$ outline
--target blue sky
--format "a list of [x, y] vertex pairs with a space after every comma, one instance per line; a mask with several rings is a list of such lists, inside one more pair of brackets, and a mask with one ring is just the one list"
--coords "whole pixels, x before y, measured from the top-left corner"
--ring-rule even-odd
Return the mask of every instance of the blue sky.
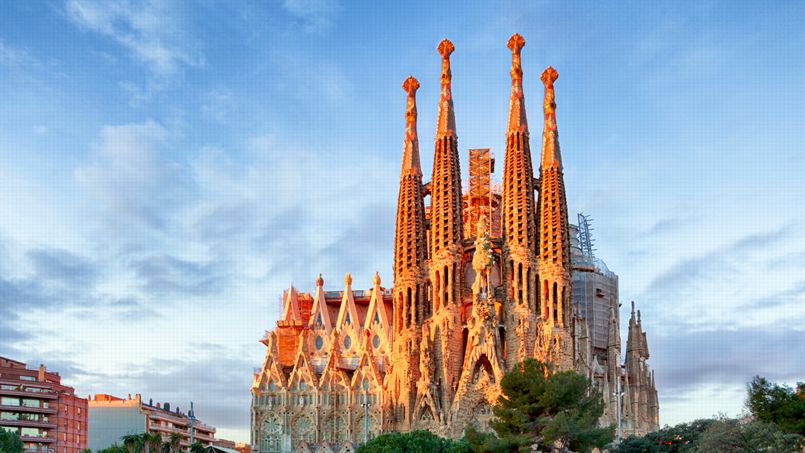
[[0, 354], [58, 369], [79, 393], [139, 394], [185, 408], [194, 399], [199, 417], [220, 427], [219, 436], [248, 441], [248, 385], [265, 352], [256, 341], [278, 316], [280, 292], [290, 283], [307, 290], [321, 271], [329, 289], [338, 289], [344, 272], [353, 272], [356, 287], [369, 287], [375, 269], [390, 284], [393, 229], [405, 96], [400, 84], [410, 73], [419, 79], [419, 128], [425, 173], [430, 171], [440, 64], [435, 47], [444, 36], [453, 40], [453, 91], [465, 176], [467, 148], [490, 147], [501, 162], [509, 87], [507, 38], [516, 31], [524, 36], [524, 86], [533, 131], [540, 131], [541, 71], [547, 64], [557, 68], [558, 118], [570, 212], [592, 213], [599, 256], [620, 276], [622, 303], [635, 300], [642, 310], [660, 393], [662, 424], [742, 410], [744, 385], [755, 373], [790, 384], [805, 377], [805, 240], [803, 236], [805, 185], [805, 89], [805, 35], [801, 31], [802, 2], [625, 2], [613, 7], [594, 2], [397, 3], [294, 0], [255, 3], [57, 0], [40, 2], [12, 1], [0, 4], [0, 330]]

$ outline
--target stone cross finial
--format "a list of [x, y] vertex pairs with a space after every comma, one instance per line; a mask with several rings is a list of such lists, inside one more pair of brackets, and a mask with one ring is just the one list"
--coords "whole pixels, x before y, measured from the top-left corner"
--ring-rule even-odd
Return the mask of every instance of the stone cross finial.
[[521, 49], [525, 46], [525, 39], [520, 35], [516, 33], [511, 36], [507, 43], [507, 47], [512, 51], [512, 62], [511, 75], [514, 80], [521, 80], [522, 76], [522, 72], [520, 54]]
[[348, 271], [345, 275], [344, 280], [344, 284], [349, 287], [352, 283], [352, 277], [350, 273]]
[[406, 78], [402, 85], [403, 89], [407, 92], [409, 97], [415, 97], [416, 92], [420, 86], [418, 80], [412, 76], [408, 76], [410, 77]]
[[378, 272], [376, 271], [373, 277], [373, 283], [378, 286], [381, 284], [381, 279]]
[[317, 278], [315, 282], [316, 287], [323, 287], [324, 281], [321, 273], [319, 273]]
[[558, 77], [558, 72], [550, 66], [543, 71], [540, 77], [545, 86], [544, 110], [546, 117], [549, 116], [553, 117], [555, 114], [556, 107], [554, 86], [554, 82]]
[[406, 139], [412, 139], [416, 138], [416, 121], [417, 117], [416, 102], [415, 96], [420, 85], [417, 79], [411, 76], [408, 76], [401, 87], [408, 93], [407, 100], [405, 117], [406, 121]]
[[437, 115], [437, 124], [436, 133], [437, 137], [448, 135], [455, 135], [455, 120], [452, 102], [451, 85], [452, 75], [450, 65], [450, 56], [455, 49], [453, 43], [447, 39], [443, 39], [438, 46], [437, 50], [442, 57], [442, 66], [440, 78], [441, 87], [439, 105]]
[[452, 76], [450, 67], [450, 63], [449, 59], [455, 48], [452, 42], [447, 39], [442, 40], [437, 48], [437, 50], [442, 57], [442, 69], [440, 78], [442, 84], [446, 84], [450, 83]]

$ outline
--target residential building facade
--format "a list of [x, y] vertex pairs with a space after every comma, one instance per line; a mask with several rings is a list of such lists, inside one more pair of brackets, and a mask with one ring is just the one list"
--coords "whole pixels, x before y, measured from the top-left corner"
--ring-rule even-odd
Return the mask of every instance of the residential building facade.
[[150, 433], [160, 434], [164, 441], [168, 441], [172, 434], [177, 433], [181, 436], [181, 447], [187, 447], [194, 441], [206, 446], [211, 446], [216, 442], [215, 435], [216, 429], [195, 418], [191, 410], [187, 413], [181, 411], [179, 406], [172, 410], [169, 403], [144, 402], [138, 393], [133, 398], [129, 394], [126, 399], [104, 394], [96, 394], [94, 398], [90, 398], [88, 403], [89, 411], [89, 449], [96, 450], [107, 448], [116, 443], [120, 445], [122, 436], [133, 434]]
[[21, 437], [26, 452], [77, 453], [87, 447], [87, 400], [75, 395], [74, 388], [61, 384], [61, 377], [58, 372], [49, 372], [43, 364], [36, 369], [28, 369], [25, 363], [0, 356], [0, 429], [17, 433]]

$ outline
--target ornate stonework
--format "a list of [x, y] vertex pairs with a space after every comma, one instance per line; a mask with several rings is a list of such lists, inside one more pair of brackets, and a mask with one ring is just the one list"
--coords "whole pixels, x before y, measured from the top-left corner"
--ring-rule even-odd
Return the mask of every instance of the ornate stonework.
[[[632, 310], [624, 371], [621, 366], [617, 311], [612, 310], [607, 351], [592, 349], [587, 321], [575, 313], [571, 300], [572, 274], [569, 227], [556, 120], [554, 83], [558, 73], [550, 67], [544, 71], [544, 123], [539, 178], [534, 177], [525, 109], [521, 55], [525, 40], [515, 33], [507, 44], [512, 53], [511, 90], [505, 148], [502, 193], [491, 191], [491, 219], [502, 219], [495, 236], [484, 214], [473, 228], [463, 227], [464, 212], [473, 201], [462, 190], [451, 82], [450, 56], [455, 48], [447, 39], [438, 44], [442, 67], [431, 183], [423, 184], [417, 130], [416, 92], [420, 83], [411, 76], [402, 83], [407, 97], [394, 248], [394, 287], [386, 289], [376, 273], [370, 290], [353, 291], [351, 274], [345, 274], [343, 291], [325, 291], [322, 275], [315, 280], [315, 294], [299, 293], [293, 286], [284, 293], [282, 317], [261, 341], [266, 345], [266, 357], [252, 384], [252, 452], [259, 453], [295, 451], [316, 452], [344, 452], [382, 432], [426, 429], [443, 436], [460, 437], [469, 424], [486, 431], [500, 390], [499, 383], [506, 370], [531, 356], [548, 362], [554, 370], [574, 369], [590, 377], [605, 396], [606, 410], [601, 423], [614, 423], [618, 404], [612, 395], [619, 386], [623, 391], [624, 433], [645, 433], [658, 427], [658, 403], [653, 374], [648, 367], [648, 348], [639, 313]], [[430, 194], [430, 207], [423, 204]]]

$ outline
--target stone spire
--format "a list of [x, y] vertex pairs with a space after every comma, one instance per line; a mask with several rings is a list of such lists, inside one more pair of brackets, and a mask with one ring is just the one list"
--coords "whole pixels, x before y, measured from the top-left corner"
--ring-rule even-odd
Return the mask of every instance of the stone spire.
[[571, 296], [572, 272], [570, 257], [570, 233], [565, 192], [556, 124], [554, 82], [559, 75], [552, 67], [547, 67], [540, 77], [545, 87], [544, 106], [544, 126], [541, 159], [538, 209], [539, 215], [539, 245], [538, 254], [540, 279], [543, 283], [543, 297], [541, 308], [546, 328], [554, 329], [555, 344], [559, 343], [560, 355], [560, 369], [566, 366], [565, 359], [573, 345], [563, 343], [561, 338], [572, 326], [573, 321]]
[[437, 119], [433, 170], [430, 188], [431, 197], [430, 238], [430, 257], [431, 279], [434, 284], [434, 312], [440, 308], [449, 304], [454, 304], [459, 296], [459, 271], [455, 268], [461, 259], [460, 247], [463, 236], [463, 213], [460, 170], [451, 88], [450, 55], [455, 47], [447, 38], [438, 45], [438, 50], [442, 57], [441, 90]]
[[431, 333], [435, 359], [437, 365], [434, 377], [442, 394], [434, 396], [444, 408], [451, 403], [461, 370], [462, 344], [450, 340], [461, 336], [460, 302], [463, 272], [462, 268], [463, 214], [462, 189], [456, 129], [451, 89], [450, 56], [454, 50], [453, 44], [446, 38], [436, 47], [441, 57], [440, 97], [438, 106], [432, 177], [430, 185], [431, 204], [430, 209], [429, 260], [429, 273], [432, 298], [425, 317], [431, 317], [434, 328]]
[[537, 246], [534, 178], [522, 86], [522, 70], [520, 62], [520, 52], [526, 41], [517, 33], [508, 40], [507, 46], [512, 52], [512, 64], [510, 72], [512, 81], [504, 163], [502, 209], [504, 266], [505, 282], [507, 287], [505, 327], [505, 363], [510, 367], [531, 355], [536, 337], [536, 319], [535, 311], [537, 287], [537, 264], [534, 252]]
[[[418, 140], [416, 128], [417, 115], [415, 95], [420, 83], [414, 78], [409, 76], [403, 83], [403, 87], [407, 93], [406, 124], [403, 147], [403, 157], [400, 178], [400, 185], [396, 220], [394, 268], [395, 287], [399, 287], [400, 280], [408, 276], [418, 280], [423, 278], [426, 255], [426, 237], [422, 177], [420, 165]], [[394, 326], [401, 326], [405, 323], [399, 324], [395, 321]]]
[[427, 251], [424, 197], [416, 123], [417, 118], [415, 96], [419, 83], [414, 77], [408, 77], [402, 85], [407, 94], [406, 123], [396, 221], [394, 263], [393, 310], [394, 347], [391, 353], [391, 379], [394, 404], [393, 411], [403, 428], [410, 423], [415, 395], [414, 384], [418, 378], [419, 330], [418, 325], [421, 321], [421, 315], [426, 298], [427, 272]]

